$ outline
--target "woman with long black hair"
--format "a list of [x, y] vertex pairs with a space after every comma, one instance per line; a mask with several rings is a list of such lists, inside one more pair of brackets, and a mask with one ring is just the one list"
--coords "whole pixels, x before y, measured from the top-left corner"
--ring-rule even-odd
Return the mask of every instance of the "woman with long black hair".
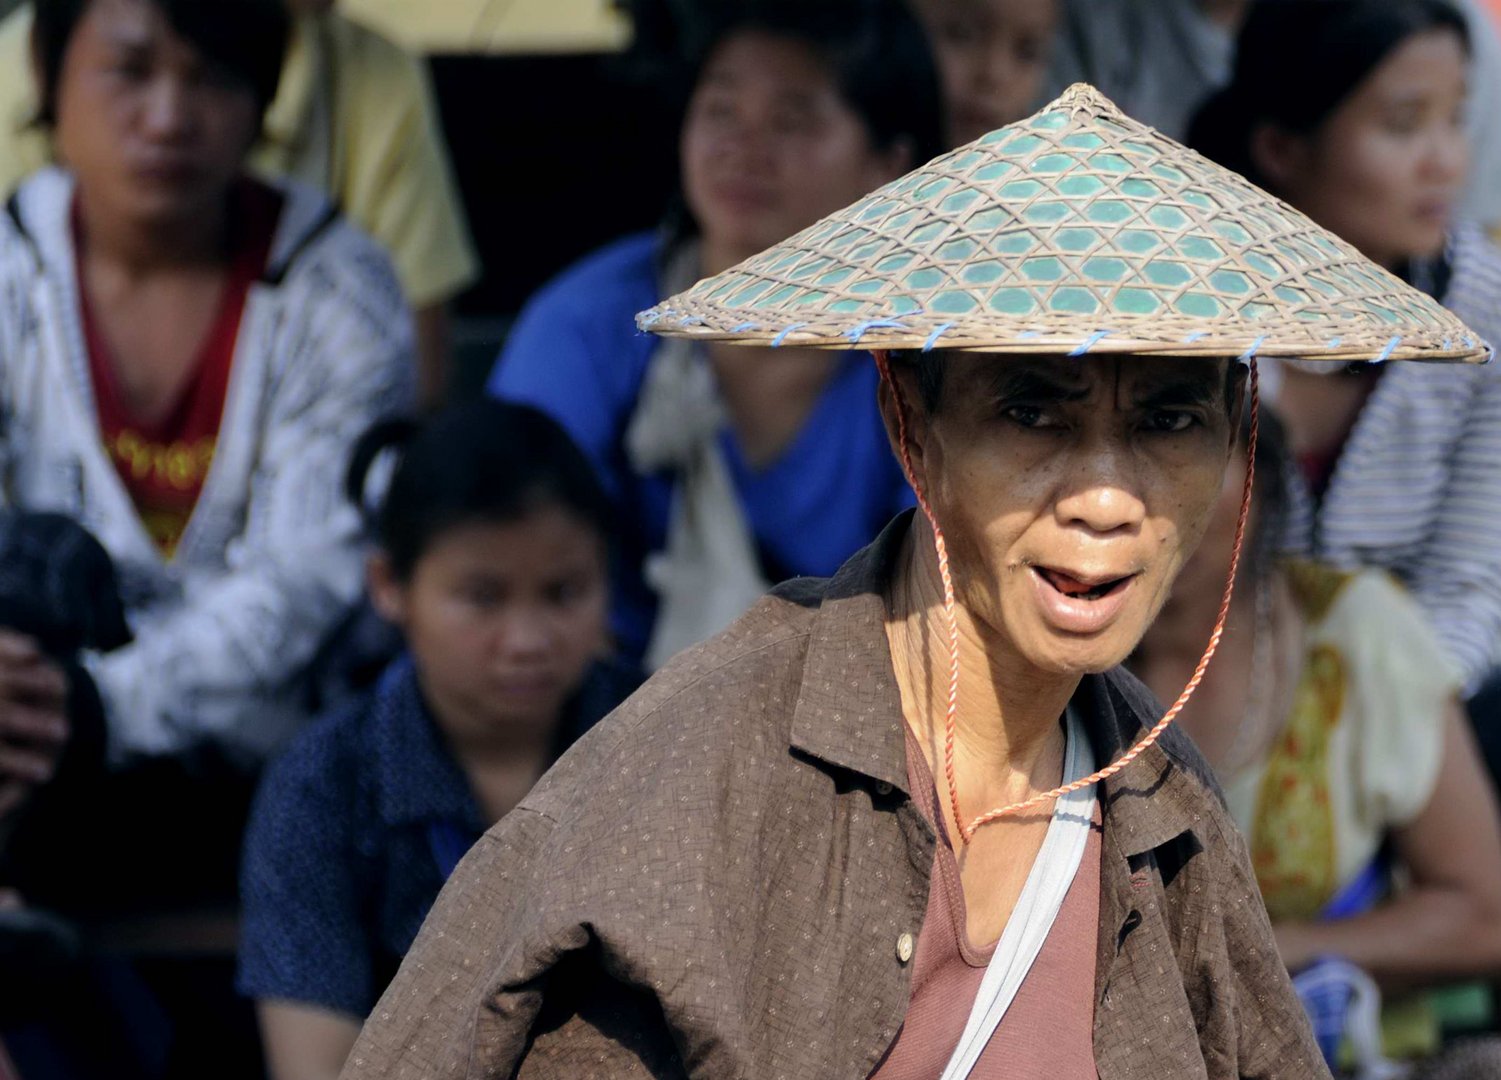
[[[1276, 0], [1255, 6], [1240, 37], [1234, 80], [1198, 114], [1189, 140], [1196, 148], [1279, 195], [1378, 262], [1436, 297], [1492, 343], [1501, 342], [1501, 255], [1479, 229], [1456, 219], [1456, 208], [1469, 157], [1463, 127], [1469, 47], [1464, 18], [1443, 0]], [[1491, 367], [1426, 369], [1370, 364], [1336, 370], [1284, 365], [1274, 399], [1285, 419], [1297, 464], [1291, 541], [1295, 549], [1346, 570], [1368, 565], [1388, 570], [1407, 586], [1429, 618], [1458, 674], [1483, 744], [1498, 742], [1496, 710], [1474, 700], [1501, 663], [1501, 481], [1501, 370]], [[1495, 773], [1497, 747], [1486, 749]]]
[[681, 209], [663, 233], [632, 236], [588, 257], [538, 294], [523, 312], [491, 379], [492, 394], [539, 407], [559, 419], [594, 462], [618, 513], [620, 546], [615, 577], [614, 628], [625, 650], [657, 666], [673, 653], [718, 631], [782, 577], [830, 573], [912, 498], [888, 451], [874, 403], [875, 375], [854, 353], [682, 346], [637, 335], [632, 316], [706, 274], [724, 270], [932, 157], [943, 148], [939, 85], [922, 28], [899, 0], [822, 2], [761, 0], [716, 8], [691, 30], [685, 48], [696, 59], [681, 137]]

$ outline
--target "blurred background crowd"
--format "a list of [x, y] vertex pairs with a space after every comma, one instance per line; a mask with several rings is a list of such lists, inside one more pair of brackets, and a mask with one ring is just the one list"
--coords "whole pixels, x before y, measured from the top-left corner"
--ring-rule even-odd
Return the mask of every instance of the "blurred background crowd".
[[[942, 152], [1025, 116], [1073, 81], [1091, 81], [1133, 115], [1259, 183], [1501, 341], [1501, 5], [1469, 0], [46, 0], [0, 3], [0, 747], [0, 1078], [333, 1077], [453, 865], [571, 743], [673, 653], [719, 631], [778, 580], [830, 573], [913, 501], [875, 410], [876, 369], [864, 355], [690, 345], [637, 334], [634, 313], [783, 239]], [[1285, 363], [1269, 371], [1250, 562], [1220, 655], [1183, 721], [1217, 771], [1246, 838], [1282, 951], [1332, 1062], [1354, 1075], [1486, 1076], [1464, 1060], [1464, 1039], [1496, 1032], [1501, 935], [1501, 370]], [[1132, 666], [1162, 699], [1176, 698], [1211, 628], [1239, 502], [1237, 487]]]

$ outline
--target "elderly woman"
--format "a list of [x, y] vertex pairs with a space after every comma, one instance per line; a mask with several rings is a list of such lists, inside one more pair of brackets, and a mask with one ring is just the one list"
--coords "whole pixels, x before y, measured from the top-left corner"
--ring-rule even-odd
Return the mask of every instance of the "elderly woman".
[[829, 579], [786, 584], [722, 635], [676, 659], [579, 744], [461, 863], [345, 1066], [348, 1078], [619, 1075], [824, 1078], [1318, 1078], [1327, 1074], [1275, 946], [1241, 839], [1200, 756], [1119, 664], [1136, 646], [1207, 527], [1236, 441], [1248, 360], [1259, 351], [1360, 357], [1387, 345], [1399, 356], [1477, 357], [1484, 352], [1456, 319], [1258, 190], [1128, 118], [1083, 86], [1031, 118], [962, 148], [641, 317], [641, 326], [670, 334], [839, 348], [856, 340], [877, 351], [882, 419], [922, 503]]
[[[43, 170], [20, 187], [0, 221], [0, 485], [11, 506], [68, 514], [98, 536], [119, 570], [134, 643], [84, 662], [103, 707], [111, 755], [116, 764], [175, 755], [209, 743], [239, 762], [253, 762], [277, 745], [306, 714], [305, 674], [320, 644], [359, 595], [362, 568], [357, 515], [339, 494], [348, 448], [373, 418], [408, 402], [413, 334], [387, 259], [313, 192], [252, 181], [244, 164], [276, 87], [288, 27], [278, 0], [40, 0], [35, 11], [34, 54], [46, 122], [68, 168]], [[35, 694], [50, 666], [31, 641], [0, 640], [0, 793], [44, 781], [67, 733], [62, 698]]]
[[[1197, 117], [1190, 138], [1195, 148], [1279, 195], [1374, 260], [1428, 292], [1491, 340], [1501, 339], [1501, 255], [1479, 228], [1455, 217], [1470, 158], [1463, 129], [1471, 48], [1463, 15], [1442, 0], [1285, 0], [1255, 6], [1240, 36], [1234, 79]], [[1427, 370], [1404, 366], [1356, 365], [1346, 368], [1287, 367], [1275, 396], [1299, 468], [1293, 495], [1291, 539], [1296, 550], [1346, 571], [1368, 566], [1389, 571], [1407, 587], [1430, 621], [1468, 699], [1497, 674], [1501, 656], [1501, 476], [1501, 367]], [[1501, 776], [1501, 701], [1474, 710], [1494, 773]]]
[[587, 258], [541, 291], [523, 311], [494, 372], [489, 389], [504, 399], [534, 405], [558, 419], [594, 461], [617, 512], [619, 535], [612, 623], [624, 650], [655, 667], [679, 650], [721, 630], [776, 582], [799, 574], [829, 574], [912, 500], [872, 405], [875, 372], [856, 354], [728, 349], [713, 343], [658, 341], [633, 331], [634, 312], [756, 253], [941, 152], [939, 85], [921, 28], [900, 1], [756, 0], [711, 6], [692, 47], [697, 65], [681, 134], [683, 218], [662, 235], [630, 236]]

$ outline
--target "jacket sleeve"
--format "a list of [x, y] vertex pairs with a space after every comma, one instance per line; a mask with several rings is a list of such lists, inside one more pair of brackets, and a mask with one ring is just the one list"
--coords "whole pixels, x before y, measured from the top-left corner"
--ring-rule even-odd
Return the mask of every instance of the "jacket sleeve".
[[491, 829], [460, 863], [437, 900], [398, 973], [368, 1019], [341, 1075], [346, 1080], [481, 1080], [513, 1076], [528, 1045], [531, 1028], [542, 1005], [542, 980], [569, 945], [543, 934], [543, 913], [552, 907], [544, 895], [542, 853], [555, 827], [548, 816], [522, 807]]
[[597, 275], [573, 273], [547, 285], [522, 311], [489, 378], [487, 389], [492, 397], [537, 408], [557, 421], [594, 464], [598, 476], [612, 500], [625, 497], [623, 437], [654, 345], [635, 333], [631, 322], [633, 302], [628, 289], [607, 277], [597, 289], [591, 288]]
[[[280, 351], [262, 407], [262, 422], [248, 471], [250, 489], [238, 533], [226, 549], [224, 571], [187, 577], [181, 600], [137, 615], [133, 645], [86, 661], [105, 702], [113, 757], [172, 753], [202, 741], [215, 742], [236, 758], [259, 760], [280, 744], [305, 713], [301, 680], [321, 643], [359, 596], [362, 579], [361, 524], [341, 490], [349, 452], [358, 435], [381, 415], [411, 406], [414, 334], [389, 263], [362, 237], [311, 266], [300, 285], [289, 279], [280, 288], [304, 288], [307, 295], [288, 302], [269, 348]], [[228, 511], [202, 501], [195, 514]]]
[[1277, 948], [1273, 932], [1252, 871], [1248, 850], [1239, 831], [1222, 818], [1213, 846], [1227, 862], [1218, 876], [1222, 890], [1220, 909], [1230, 976], [1215, 992], [1218, 1020], [1233, 1024], [1237, 1061], [1234, 1073], [1246, 1080], [1329, 1080], [1329, 1072]]

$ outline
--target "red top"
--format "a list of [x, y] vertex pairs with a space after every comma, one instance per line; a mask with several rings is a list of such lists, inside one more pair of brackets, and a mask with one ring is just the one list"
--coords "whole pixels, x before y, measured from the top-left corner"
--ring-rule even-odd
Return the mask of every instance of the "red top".
[[[1082, 861], [1045, 942], [1000, 1023], [970, 1073], [972, 1080], [1046, 1076], [1050, 1080], [1098, 1080], [1093, 1045], [1094, 990], [1099, 911], [1101, 831], [1098, 807]], [[914, 954], [910, 996], [903, 1027], [869, 1080], [935, 1080], [959, 1043], [996, 944], [978, 949], [967, 938], [967, 915], [957, 859], [948, 841], [935, 784], [919, 744], [907, 731], [908, 774], [914, 800], [939, 834], [928, 905]]]
[[173, 556], [204, 485], [215, 452], [242, 315], [251, 285], [264, 273], [282, 204], [282, 196], [267, 186], [246, 180], [234, 192], [228, 269], [217, 313], [198, 350], [193, 369], [178, 398], [161, 419], [149, 423], [132, 413], [122, 398], [117, 379], [118, 363], [93, 313], [82, 268], [84, 234], [76, 203], [73, 214], [82, 326], [103, 443], [150, 536], [167, 559]]
[[1315, 498], [1321, 499], [1327, 490], [1343, 449], [1343, 443], [1331, 450], [1323, 453], [1299, 453], [1296, 458], [1298, 467]]

